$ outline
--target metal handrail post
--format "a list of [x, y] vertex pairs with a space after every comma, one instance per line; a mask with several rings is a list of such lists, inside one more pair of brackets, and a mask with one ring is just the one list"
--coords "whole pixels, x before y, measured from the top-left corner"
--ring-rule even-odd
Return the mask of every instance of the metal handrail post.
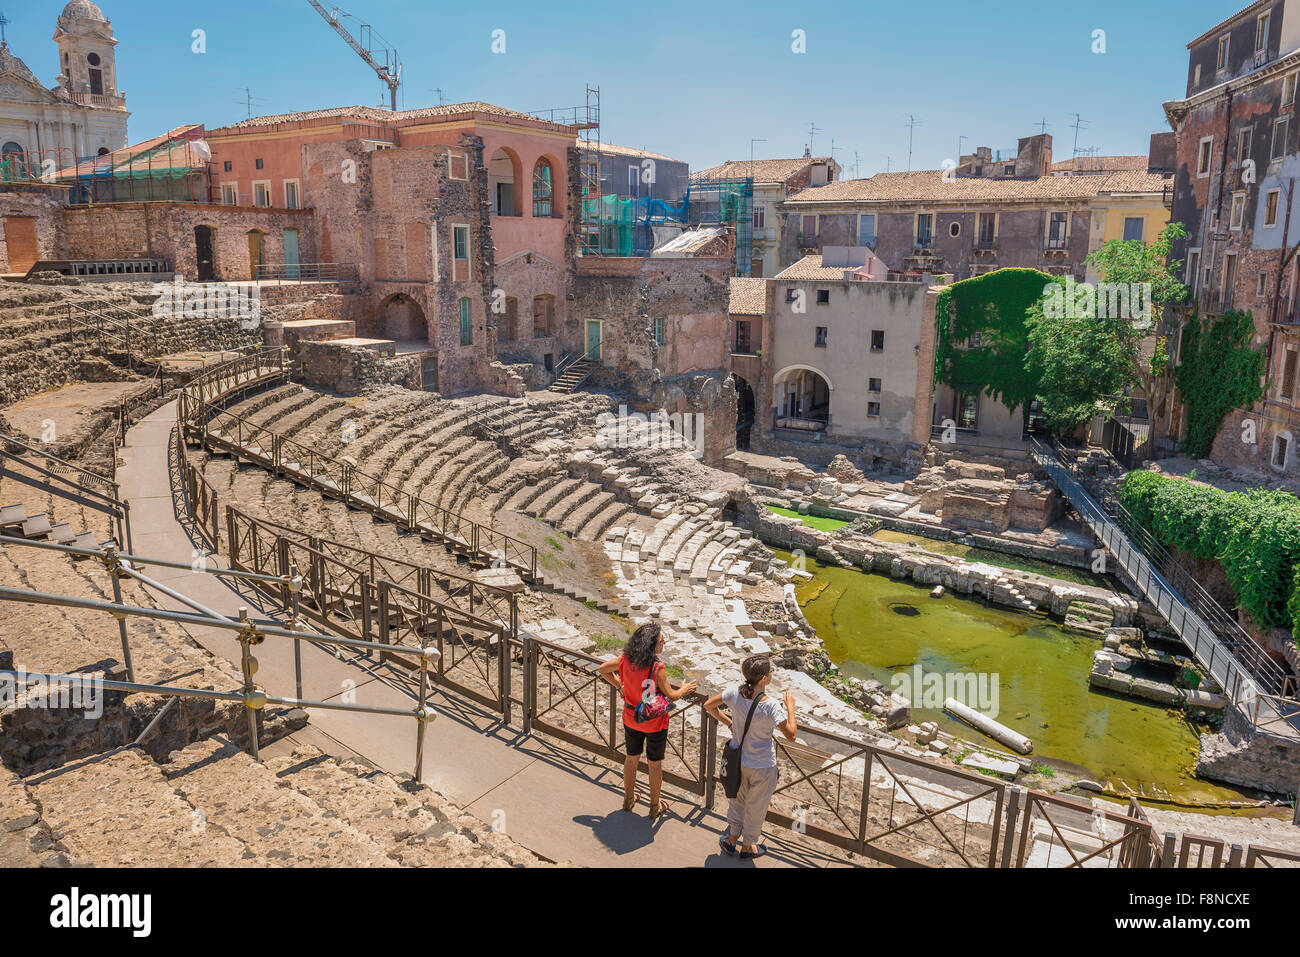
[[[119, 605], [123, 604], [120, 580], [121, 570], [121, 562], [116, 548], [110, 546], [105, 552], [105, 560], [112, 581], [115, 604]], [[128, 681], [134, 681], [134, 672], [125, 614], [120, 612], [114, 612], [114, 616], [117, 620], [124, 658], [124, 663]]]
[[265, 697], [258, 703], [253, 677], [256, 672], [258, 665], [250, 650], [250, 646], [262, 640], [255, 627], [248, 619], [248, 608], [242, 605], [239, 610], [239, 620], [245, 624], [238, 637], [241, 647], [241, 669], [243, 676], [243, 690], [250, 737], [250, 753], [255, 762], [260, 760], [256, 712], [265, 706]]

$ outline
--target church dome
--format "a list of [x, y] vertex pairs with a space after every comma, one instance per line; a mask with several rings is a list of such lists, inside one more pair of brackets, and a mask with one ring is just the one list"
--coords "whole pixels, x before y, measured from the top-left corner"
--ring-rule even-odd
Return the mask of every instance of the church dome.
[[71, 0], [64, 8], [59, 20], [88, 20], [102, 22], [108, 21], [98, 6], [90, 0]]

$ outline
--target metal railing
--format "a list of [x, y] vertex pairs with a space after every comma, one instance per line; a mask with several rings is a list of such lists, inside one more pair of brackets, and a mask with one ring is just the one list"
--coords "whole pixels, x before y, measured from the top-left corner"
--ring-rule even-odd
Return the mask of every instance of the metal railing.
[[1296, 734], [1295, 721], [1283, 720], [1277, 706], [1278, 696], [1291, 694], [1290, 678], [1228, 613], [1113, 496], [1101, 495], [1108, 507], [1103, 508], [1084, 486], [1077, 465], [1059, 445], [1051, 447], [1034, 438], [1029, 452], [1131, 578], [1148, 601], [1154, 605], [1236, 707], [1260, 732], [1291, 737]]
[[[132, 536], [129, 504], [123, 500], [119, 484], [114, 480], [83, 468], [8, 434], [0, 433], [0, 477], [6, 477], [45, 493], [76, 502], [82, 506], [107, 515], [115, 527], [118, 541], [130, 549]], [[11, 452], [9, 446], [20, 448], [20, 453]]]
[[537, 554], [536, 547], [369, 474], [344, 461], [323, 455], [312, 448], [226, 411], [218, 404], [238, 391], [257, 387], [287, 376], [288, 365], [282, 348], [242, 356], [199, 376], [181, 390], [178, 413], [184, 436], [205, 446], [263, 466], [288, 479], [365, 510], [408, 531], [417, 531], [481, 561], [506, 564], [530, 580], [537, 578]]
[[285, 264], [257, 264], [256, 269], [256, 279], [260, 281], [288, 281], [355, 282], [359, 281], [359, 269], [357, 263], [289, 263]]
[[149, 313], [136, 313], [104, 303], [97, 303], [93, 306], [83, 303], [68, 303], [66, 311], [69, 334], [76, 334], [79, 330], [91, 335], [100, 352], [115, 351], [125, 354], [129, 368], [133, 366], [137, 355], [156, 355], [159, 351], [159, 340], [155, 331], [139, 324]]

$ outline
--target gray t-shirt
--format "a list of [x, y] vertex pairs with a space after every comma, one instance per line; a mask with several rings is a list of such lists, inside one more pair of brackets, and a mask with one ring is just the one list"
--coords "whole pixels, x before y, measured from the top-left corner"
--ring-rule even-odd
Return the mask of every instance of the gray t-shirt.
[[[773, 737], [778, 725], [787, 721], [787, 715], [783, 702], [765, 693], [758, 704], [745, 739], [741, 759], [742, 766], [757, 769], [766, 769], [777, 766], [777, 755]], [[738, 743], [744, 730], [745, 721], [753, 702], [740, 695], [739, 686], [725, 691], [721, 700], [729, 708], [732, 718], [732, 743]]]

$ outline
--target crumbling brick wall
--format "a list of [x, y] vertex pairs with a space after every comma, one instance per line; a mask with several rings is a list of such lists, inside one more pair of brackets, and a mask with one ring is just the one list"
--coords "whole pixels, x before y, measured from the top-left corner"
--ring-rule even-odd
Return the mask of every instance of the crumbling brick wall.
[[8, 238], [4, 231], [5, 220], [11, 218], [29, 219], [33, 221], [37, 247], [36, 252], [38, 259], [67, 259], [67, 245], [61, 217], [62, 205], [58, 198], [44, 193], [0, 192], [0, 273], [11, 272]]

